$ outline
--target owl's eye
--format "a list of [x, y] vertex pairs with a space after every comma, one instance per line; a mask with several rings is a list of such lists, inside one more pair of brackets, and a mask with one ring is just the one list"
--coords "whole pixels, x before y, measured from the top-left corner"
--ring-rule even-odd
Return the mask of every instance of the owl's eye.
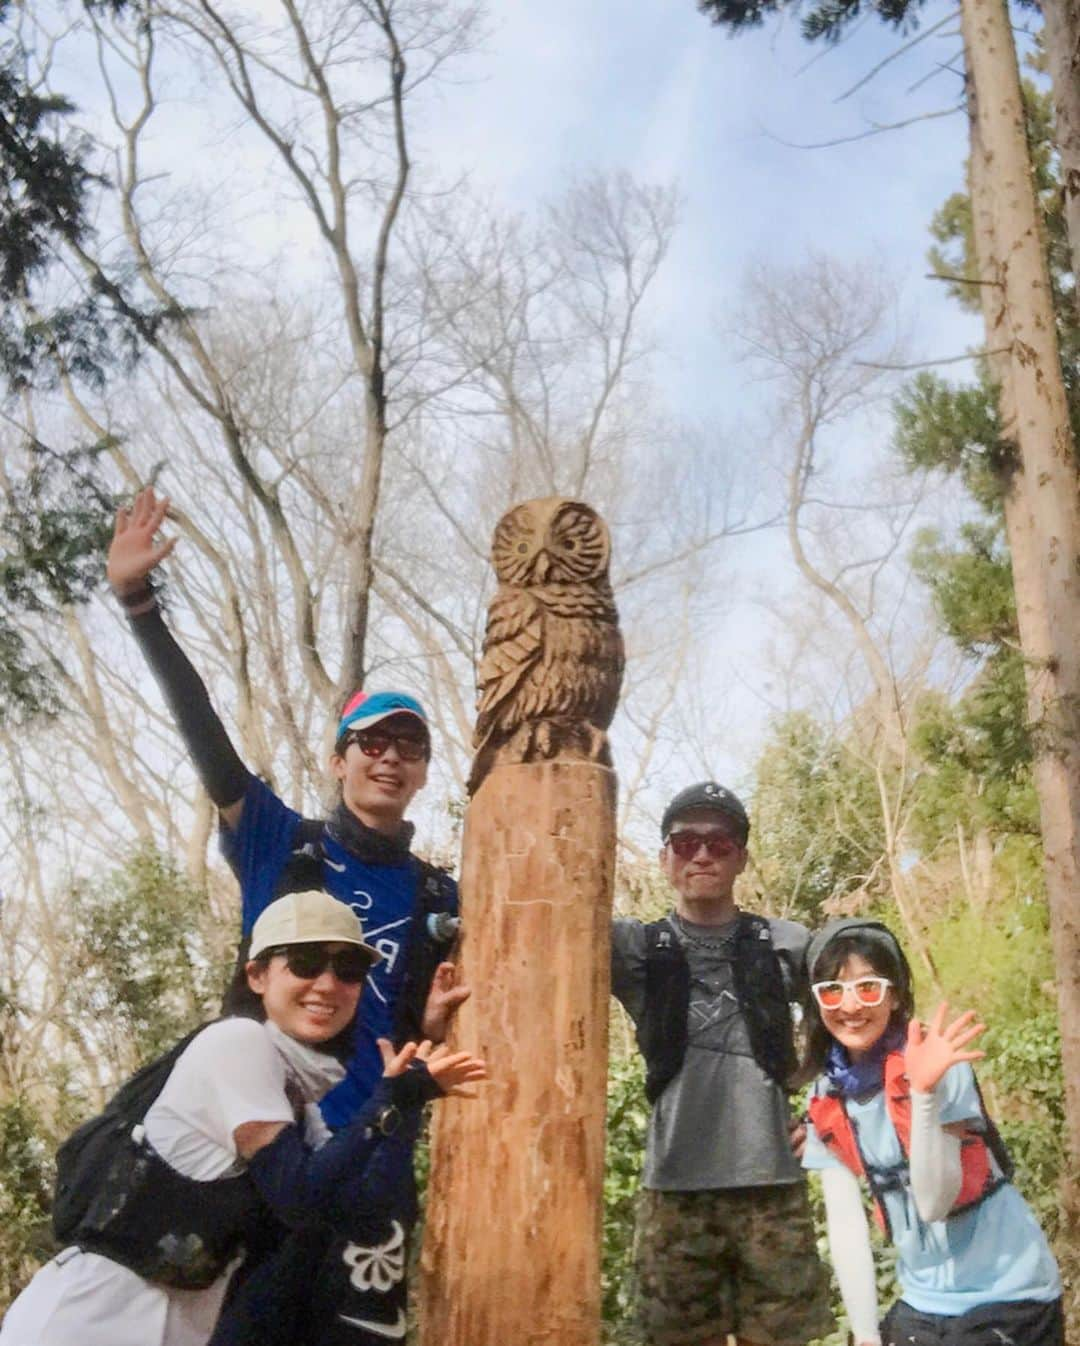
[[570, 551], [574, 551], [576, 548], [576, 542], [572, 540], [568, 540], [565, 544], [565, 550]]
[[526, 543], [523, 542], [518, 544], [517, 549], [518, 553], [524, 555], [528, 551], [528, 547]]

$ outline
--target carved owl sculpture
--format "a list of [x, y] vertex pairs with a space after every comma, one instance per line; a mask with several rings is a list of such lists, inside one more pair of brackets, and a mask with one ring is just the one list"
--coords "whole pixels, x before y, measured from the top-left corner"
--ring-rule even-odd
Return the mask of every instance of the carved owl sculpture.
[[500, 586], [490, 605], [479, 675], [478, 718], [474, 738], [476, 754], [468, 788], [473, 794], [494, 764], [565, 756], [611, 764], [606, 733], [617, 704], [624, 663], [623, 645], [609, 579], [610, 539], [606, 525], [596, 512], [582, 502], [558, 497], [527, 501], [505, 514], [495, 530], [491, 555]]

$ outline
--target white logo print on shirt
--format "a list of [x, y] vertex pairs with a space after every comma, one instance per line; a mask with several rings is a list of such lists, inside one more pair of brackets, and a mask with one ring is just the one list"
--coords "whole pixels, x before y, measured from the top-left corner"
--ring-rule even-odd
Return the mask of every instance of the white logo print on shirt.
[[391, 1236], [385, 1243], [367, 1247], [349, 1243], [343, 1253], [343, 1261], [352, 1268], [349, 1281], [359, 1291], [373, 1290], [383, 1294], [403, 1279], [405, 1272], [405, 1237], [402, 1225], [394, 1220]]

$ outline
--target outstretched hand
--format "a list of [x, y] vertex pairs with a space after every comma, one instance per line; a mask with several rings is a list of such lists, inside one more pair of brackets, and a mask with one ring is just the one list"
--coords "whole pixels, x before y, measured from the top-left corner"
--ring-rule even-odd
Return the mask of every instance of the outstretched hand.
[[384, 1079], [403, 1074], [414, 1060], [423, 1061], [429, 1073], [445, 1095], [466, 1098], [476, 1098], [475, 1092], [466, 1086], [489, 1079], [485, 1062], [468, 1051], [451, 1052], [445, 1044], [435, 1045], [426, 1039], [420, 1043], [408, 1042], [396, 1054], [389, 1040], [380, 1038], [377, 1042], [384, 1063]]
[[424, 1037], [440, 1043], [446, 1036], [450, 1023], [460, 1006], [470, 997], [471, 988], [457, 983], [455, 963], [442, 961], [436, 969], [425, 1005], [421, 1025]]
[[930, 1093], [954, 1064], [978, 1060], [986, 1056], [982, 1050], [967, 1051], [962, 1050], [985, 1030], [986, 1024], [972, 1022], [976, 1017], [973, 1011], [963, 1013], [946, 1026], [945, 1022], [949, 1006], [944, 1000], [938, 1007], [929, 1025], [925, 1028], [915, 1019], [909, 1024], [905, 1058], [905, 1070], [912, 1089], [922, 1093]]
[[157, 498], [153, 488], [148, 486], [139, 492], [130, 508], [121, 508], [117, 513], [107, 561], [107, 579], [118, 595], [137, 590], [149, 574], [171, 553], [177, 541], [175, 537], [156, 543], [155, 538], [168, 510], [170, 502], [168, 497]]

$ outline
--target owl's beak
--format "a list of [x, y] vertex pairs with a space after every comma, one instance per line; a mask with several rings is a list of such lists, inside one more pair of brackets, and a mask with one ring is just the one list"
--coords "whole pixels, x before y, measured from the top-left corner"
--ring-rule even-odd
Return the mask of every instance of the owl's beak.
[[545, 550], [541, 549], [537, 555], [534, 570], [535, 579], [539, 582], [546, 582], [550, 569], [550, 560]]

